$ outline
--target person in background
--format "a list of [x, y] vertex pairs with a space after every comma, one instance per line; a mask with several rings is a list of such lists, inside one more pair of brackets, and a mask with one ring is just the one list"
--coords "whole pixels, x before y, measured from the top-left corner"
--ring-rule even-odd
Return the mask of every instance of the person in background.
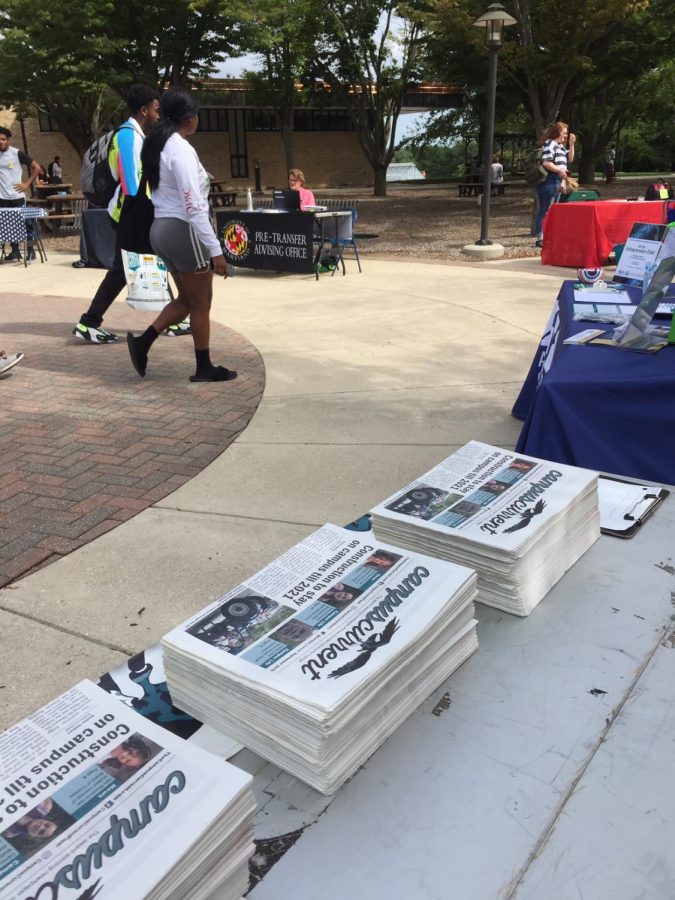
[[[159, 119], [159, 93], [155, 88], [137, 84], [130, 88], [127, 98], [127, 104], [131, 115], [116, 132], [110, 144], [108, 160], [112, 174], [119, 184], [108, 206], [108, 213], [116, 227], [125, 196], [135, 196], [138, 189], [141, 148], [146, 134], [155, 126]], [[107, 344], [117, 340], [117, 335], [102, 328], [103, 317], [126, 284], [120, 245], [116, 242], [113, 264], [104, 277], [88, 309], [73, 328], [72, 333], [78, 339], [95, 344]]]
[[151, 189], [151, 196], [154, 207], [154, 219], [150, 232], [150, 242], [154, 252], [162, 258], [179, 288], [178, 297], [167, 304], [153, 323], [137, 338], [129, 331], [127, 342], [133, 366], [141, 377], [145, 376], [149, 351], [161, 331], [184, 320], [189, 312], [196, 359], [196, 370], [190, 381], [205, 382], [228, 381], [237, 377], [237, 372], [212, 363], [210, 356], [210, 315], [213, 274], [228, 277], [227, 264], [211, 223], [208, 199], [210, 180], [194, 149], [186, 139], [197, 131], [199, 123], [199, 106], [193, 95], [180, 88], [170, 88], [161, 99], [162, 121], [146, 139], [141, 155], [143, 172]]
[[63, 184], [63, 174], [60, 162], [60, 157], [57, 155], [48, 167], [48, 184]]
[[[26, 205], [25, 193], [39, 176], [42, 167], [26, 153], [11, 146], [10, 141], [12, 134], [10, 130], [4, 127], [0, 127], [0, 208], [22, 207]], [[11, 243], [11, 252], [5, 259], [19, 261], [22, 259], [18, 243]], [[23, 165], [28, 169], [29, 176], [26, 181], [21, 180]], [[29, 241], [33, 237], [32, 227], [27, 221], [26, 230]], [[35, 250], [31, 247], [28, 251], [28, 259], [35, 259]]]
[[[542, 147], [541, 164], [548, 172], [546, 179], [536, 186], [539, 204], [535, 225], [537, 239], [536, 247], [543, 247], [543, 221], [551, 205], [555, 202], [560, 191], [562, 179], [568, 175], [568, 165], [573, 162], [576, 136], [569, 133], [569, 129], [566, 123], [559, 121], [548, 128], [541, 137], [538, 143]], [[569, 142], [569, 149], [565, 146]]]
[[615, 169], [616, 151], [614, 146], [612, 146], [608, 149], [606, 157], [605, 176], [606, 184], [608, 185], [612, 183], [615, 177]]
[[498, 157], [496, 155], [493, 159], [491, 166], [491, 192], [493, 196], [497, 191], [497, 187], [503, 184], [504, 180], [503, 173], [503, 166], [500, 162]]
[[294, 168], [289, 171], [288, 179], [289, 189], [300, 192], [300, 209], [302, 210], [308, 207], [317, 206], [313, 192], [305, 187], [305, 177], [303, 172], [299, 168]]

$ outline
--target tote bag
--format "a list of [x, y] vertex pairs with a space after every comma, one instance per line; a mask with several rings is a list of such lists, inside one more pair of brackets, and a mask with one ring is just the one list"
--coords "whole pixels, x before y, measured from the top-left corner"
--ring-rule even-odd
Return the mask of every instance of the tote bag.
[[122, 258], [128, 289], [127, 304], [137, 310], [152, 312], [161, 311], [172, 298], [166, 267], [162, 259], [152, 254], [145, 254], [122, 250]]

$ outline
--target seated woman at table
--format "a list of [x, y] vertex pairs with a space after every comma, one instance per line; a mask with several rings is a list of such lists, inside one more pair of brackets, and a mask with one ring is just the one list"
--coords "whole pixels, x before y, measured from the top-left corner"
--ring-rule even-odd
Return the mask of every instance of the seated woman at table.
[[300, 210], [310, 207], [317, 205], [315, 199], [313, 192], [305, 187], [305, 175], [300, 169], [294, 168], [289, 171], [288, 179], [289, 189], [300, 192]]
[[[542, 147], [541, 164], [548, 174], [545, 180], [536, 186], [538, 202], [539, 206], [535, 223], [537, 247], [543, 247], [543, 221], [550, 207], [555, 201], [560, 191], [562, 180], [568, 173], [568, 166], [574, 159], [575, 135], [569, 133], [568, 124], [558, 121], [546, 130], [537, 143]], [[565, 147], [569, 137], [569, 150]]]

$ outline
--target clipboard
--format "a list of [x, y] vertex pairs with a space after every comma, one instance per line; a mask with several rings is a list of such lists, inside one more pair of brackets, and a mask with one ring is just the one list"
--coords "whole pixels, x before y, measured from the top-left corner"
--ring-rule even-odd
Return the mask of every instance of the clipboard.
[[603, 476], [599, 476], [598, 488], [600, 503], [601, 533], [626, 539], [633, 537], [662, 501], [668, 497], [670, 492], [664, 488]]

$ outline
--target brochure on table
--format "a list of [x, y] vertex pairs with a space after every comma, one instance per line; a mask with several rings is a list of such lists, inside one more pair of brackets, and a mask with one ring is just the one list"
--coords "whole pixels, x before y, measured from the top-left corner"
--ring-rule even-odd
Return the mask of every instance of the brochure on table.
[[640, 302], [629, 321], [615, 329], [611, 337], [597, 339], [591, 343], [645, 352], [653, 352], [666, 345], [666, 332], [649, 326], [675, 275], [675, 256], [670, 256], [662, 259], [651, 278]]
[[658, 266], [663, 258], [675, 256], [675, 230], [664, 224], [644, 223], [635, 223], [631, 229], [630, 235], [625, 245], [613, 279], [615, 283], [644, 288], [646, 276]]

